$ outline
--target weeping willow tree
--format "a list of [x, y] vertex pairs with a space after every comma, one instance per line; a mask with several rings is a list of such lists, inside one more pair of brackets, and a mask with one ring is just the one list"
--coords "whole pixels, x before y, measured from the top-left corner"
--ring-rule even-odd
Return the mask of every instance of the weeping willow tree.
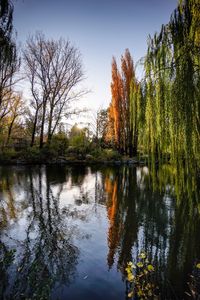
[[137, 156], [138, 147], [139, 137], [141, 131], [142, 117], [142, 111], [143, 113], [142, 106], [142, 93], [141, 84], [136, 80], [132, 80], [130, 84], [130, 119], [129, 117], [130, 123], [131, 132], [130, 138], [130, 142], [132, 149], [133, 150], [129, 152], [130, 155]]
[[189, 169], [200, 165], [200, 82], [200, 17], [200, 4], [199, 0], [186, 0], [180, 2], [177, 8], [172, 15], [170, 21], [167, 25], [163, 25], [159, 34], [155, 34], [153, 38], [149, 38], [148, 47], [145, 63], [146, 107], [145, 118], [146, 122], [145, 137], [145, 146], [154, 161], [157, 157], [159, 160], [165, 155], [170, 155], [171, 161], [178, 165], [183, 163]]

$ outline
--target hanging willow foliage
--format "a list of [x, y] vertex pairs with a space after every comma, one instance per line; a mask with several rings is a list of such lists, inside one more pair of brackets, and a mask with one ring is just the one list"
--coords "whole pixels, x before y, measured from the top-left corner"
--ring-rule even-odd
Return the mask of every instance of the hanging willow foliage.
[[186, 0], [180, 2], [177, 8], [172, 15], [169, 23], [162, 27], [159, 34], [155, 34], [153, 38], [149, 38], [148, 47], [145, 63], [146, 103], [146, 111], [145, 115], [146, 125], [145, 129], [146, 143], [146, 148], [152, 156], [160, 158], [165, 154], [169, 154], [172, 161], [180, 164], [182, 161], [188, 167], [196, 165], [200, 166], [200, 100], [200, 75], [200, 17], [198, 12], [200, 11], [200, 3], [196, 0]]
[[187, 171], [185, 174], [192, 173], [193, 170], [200, 167], [200, 13], [200, 0], [181, 0], [171, 16], [169, 23], [161, 26], [161, 31], [148, 39], [148, 48], [144, 63], [145, 73], [144, 79], [140, 82], [136, 80], [133, 62], [128, 49], [122, 57], [122, 71], [118, 71], [117, 65], [114, 58], [112, 68], [112, 82], [111, 86], [112, 96], [109, 121], [113, 124], [110, 128], [114, 128], [115, 144], [118, 149], [123, 153], [136, 156], [138, 148], [149, 155], [153, 163], [156, 161], [161, 162], [165, 159], [170, 159], [177, 169], [177, 174], [183, 166]]

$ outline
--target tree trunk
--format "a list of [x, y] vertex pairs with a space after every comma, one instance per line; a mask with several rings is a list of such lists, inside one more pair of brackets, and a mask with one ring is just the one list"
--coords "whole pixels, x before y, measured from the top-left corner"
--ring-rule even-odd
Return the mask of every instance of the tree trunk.
[[10, 144], [9, 143], [10, 138], [12, 130], [13, 125], [15, 120], [15, 118], [13, 118], [12, 122], [10, 124], [8, 131], [8, 133], [6, 145]]
[[37, 109], [35, 116], [33, 128], [32, 133], [31, 142], [30, 147], [33, 147], [35, 140], [35, 136], [37, 121], [38, 115], [38, 111]]
[[133, 155], [133, 129], [131, 128], [129, 136], [129, 156], [132, 157]]
[[132, 155], [135, 156], [137, 156], [138, 140], [138, 132], [136, 129], [134, 135], [133, 147], [133, 151]]
[[51, 131], [52, 125], [53, 111], [53, 109], [51, 108], [49, 117], [48, 132], [48, 138], [47, 143], [50, 145], [52, 137], [52, 129]]
[[41, 126], [40, 139], [40, 146], [39, 146], [41, 150], [43, 147], [43, 145], [44, 141], [43, 143], [44, 133], [44, 125], [45, 121], [46, 107], [47, 100], [45, 100], [43, 104], [43, 109], [42, 122]]

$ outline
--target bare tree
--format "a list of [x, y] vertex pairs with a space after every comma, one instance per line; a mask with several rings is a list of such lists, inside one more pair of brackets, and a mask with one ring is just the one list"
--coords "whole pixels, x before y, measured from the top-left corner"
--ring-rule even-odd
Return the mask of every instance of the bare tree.
[[63, 117], [67, 117], [68, 111], [72, 101], [80, 97], [85, 92], [74, 90], [83, 79], [83, 73], [82, 64], [79, 51], [73, 46], [71, 44], [69, 40], [58, 39], [58, 41], [46, 39], [42, 33], [37, 33], [35, 36], [31, 37], [27, 40], [26, 48], [24, 52], [24, 58], [26, 65], [26, 71], [31, 87], [31, 91], [35, 104], [34, 108], [35, 110], [35, 120], [31, 146], [34, 142], [35, 129], [38, 121], [38, 114], [41, 110], [40, 139], [40, 148], [43, 147], [45, 127], [47, 130], [48, 143], [51, 143], [51, 138]]
[[[93, 113], [90, 116], [90, 122], [88, 123], [86, 123], [93, 137], [97, 142], [101, 140], [104, 140], [105, 138], [107, 128], [108, 118], [108, 113], [107, 109], [102, 109], [104, 108], [100, 107], [96, 110], [91, 112]], [[82, 124], [84, 124], [83, 122]]]

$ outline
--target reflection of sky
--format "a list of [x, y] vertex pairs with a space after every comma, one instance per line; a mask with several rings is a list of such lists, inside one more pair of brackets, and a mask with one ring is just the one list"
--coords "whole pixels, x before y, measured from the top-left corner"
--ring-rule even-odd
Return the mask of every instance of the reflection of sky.
[[168, 22], [170, 14], [176, 5], [177, 0], [169, 0], [165, 1], [157, 0], [103, 0], [99, 1], [95, 0], [76, 0], [72, 1], [66, 0], [26, 0], [24, 1], [20, 0], [15, 2], [14, 26], [18, 34], [18, 40], [24, 42], [26, 38], [29, 34], [33, 34], [36, 30], [41, 30], [49, 37], [57, 38], [61, 36], [65, 38], [69, 38], [81, 51], [86, 72], [86, 84], [88, 88], [92, 90], [92, 94], [85, 96], [81, 105], [93, 108], [97, 108], [102, 104], [106, 107], [110, 100], [111, 60], [113, 55], [119, 59], [125, 48], [129, 48], [134, 58], [135, 62], [145, 54], [146, 48], [146, 42], [148, 34], [152, 34], [160, 29], [161, 24]]
[[[5, 213], [8, 218], [8, 225], [0, 232], [2, 241], [10, 248], [17, 248], [16, 259], [9, 276], [14, 277], [27, 246], [30, 246], [31, 255], [34, 256], [34, 247], [40, 239], [44, 239], [45, 235], [51, 233], [47, 224], [52, 223], [53, 232], [56, 236], [57, 243], [66, 238], [79, 249], [78, 265], [75, 265], [77, 276], [70, 286], [64, 285], [55, 289], [51, 299], [69, 299], [73, 296], [73, 300], [80, 299], [102, 299], [102, 294], [109, 295], [108, 299], [124, 299], [125, 284], [121, 280], [120, 269], [117, 273], [117, 264], [121, 265], [120, 258], [129, 260], [127, 253], [131, 252], [133, 261], [137, 261], [137, 255], [142, 249], [165, 268], [170, 262], [170, 255], [178, 253], [180, 260], [178, 267], [182, 264], [181, 258], [188, 253], [190, 258], [190, 249], [185, 248], [185, 233], [191, 230], [190, 219], [183, 215], [180, 207], [181, 216], [188, 222], [186, 228], [179, 228], [180, 217], [174, 198], [170, 196], [170, 190], [163, 193], [157, 190], [153, 191], [149, 185], [151, 172], [145, 167], [137, 167], [136, 176], [132, 176], [132, 182], [129, 187], [128, 172], [119, 172], [118, 167], [96, 172], [89, 168], [70, 168], [66, 167], [51, 167], [32, 167], [32, 173], [27, 172], [28, 168], [24, 167], [20, 170], [11, 167], [3, 180], [10, 179], [10, 183], [2, 194], [3, 198], [0, 204], [0, 214], [5, 208]], [[96, 189], [96, 178], [103, 191], [107, 196], [104, 205]], [[89, 202], [76, 204], [76, 199], [81, 199], [85, 192], [88, 196]], [[114, 264], [108, 272], [108, 259], [114, 254]], [[126, 180], [128, 188], [127, 193], [121, 193], [124, 185]], [[198, 227], [196, 227], [191, 238], [195, 241]], [[12, 207], [17, 217], [11, 218], [10, 214]], [[35, 203], [37, 214], [34, 219], [33, 203]], [[31, 181], [33, 177], [33, 194], [30, 189]], [[106, 189], [106, 178], [111, 188]], [[42, 191], [38, 188], [41, 177]], [[178, 240], [178, 247], [174, 249], [174, 246]], [[29, 229], [29, 240], [27, 240], [27, 233]], [[35, 202], [31, 198], [34, 193]], [[95, 195], [97, 195], [97, 203], [95, 203]], [[46, 182], [50, 183], [47, 190]], [[179, 255], [180, 248], [184, 250]], [[39, 191], [42, 196], [40, 202]], [[125, 166], [120, 169], [125, 171]], [[163, 270], [163, 276], [167, 275]], [[29, 244], [24, 243], [25, 239]], [[178, 229], [177, 236], [175, 230]], [[50, 243], [51, 247], [55, 243]], [[60, 198], [58, 196], [61, 191]], [[112, 213], [108, 212], [112, 209]]]
[[[100, 173], [94, 174], [93, 175], [89, 168], [87, 174], [83, 175], [79, 183], [72, 182], [71, 177], [66, 176], [66, 183], [61, 183], [52, 184], [51, 190], [56, 202], [58, 203], [58, 210], [61, 218], [60, 222], [69, 227], [69, 234], [71, 231], [71, 241], [79, 250], [79, 263], [77, 267], [78, 275], [69, 287], [65, 281], [62, 286], [53, 290], [52, 299], [72, 299], [72, 294], [74, 299], [101, 299], [103, 289], [110, 295], [109, 299], [123, 299], [124, 284], [121, 280], [121, 274], [114, 269], [109, 272], [106, 259], [107, 255], [107, 239], [108, 223], [106, 206], [95, 204], [95, 188], [96, 179], [100, 180]], [[10, 249], [14, 248], [17, 249], [15, 262], [12, 266], [13, 281], [19, 272], [19, 264], [22, 260], [23, 254], [27, 246], [27, 232], [33, 219], [33, 210], [30, 190], [26, 195], [24, 182], [22, 178], [20, 183], [16, 180], [17, 176], [15, 176], [14, 184], [11, 188], [14, 204], [18, 209], [17, 218], [12, 220], [8, 227], [2, 232], [1, 239]], [[51, 210], [51, 217], [56, 217], [54, 209], [54, 204], [50, 195], [50, 205], [48, 209], [47, 204], [47, 198], [46, 179], [45, 168], [41, 168], [41, 175], [42, 191], [41, 191], [44, 223], [48, 228], [49, 214]], [[29, 242], [28, 246], [30, 247], [32, 256], [34, 257], [34, 248], [40, 237], [45, 230], [40, 222], [40, 207], [36, 208], [39, 213], [32, 224], [29, 236]], [[89, 203], [78, 206], [75, 205], [75, 200], [82, 198], [82, 193], [87, 192], [89, 196]], [[36, 201], [36, 206], [39, 205], [37, 192], [39, 192], [38, 183], [38, 176], [33, 176], [34, 193]], [[6, 212], [9, 212], [8, 199], [6, 192], [2, 201], [5, 206]], [[62, 184], [64, 185], [59, 199], [58, 196]], [[23, 204], [26, 199], [27, 208], [23, 209]], [[112, 288], [117, 280], [117, 286], [112, 292]], [[64, 208], [69, 209], [69, 212], [63, 214]], [[78, 211], [76, 215], [70, 214], [75, 211]], [[52, 225], [56, 221], [52, 218]], [[58, 233], [61, 229], [57, 228]]]

